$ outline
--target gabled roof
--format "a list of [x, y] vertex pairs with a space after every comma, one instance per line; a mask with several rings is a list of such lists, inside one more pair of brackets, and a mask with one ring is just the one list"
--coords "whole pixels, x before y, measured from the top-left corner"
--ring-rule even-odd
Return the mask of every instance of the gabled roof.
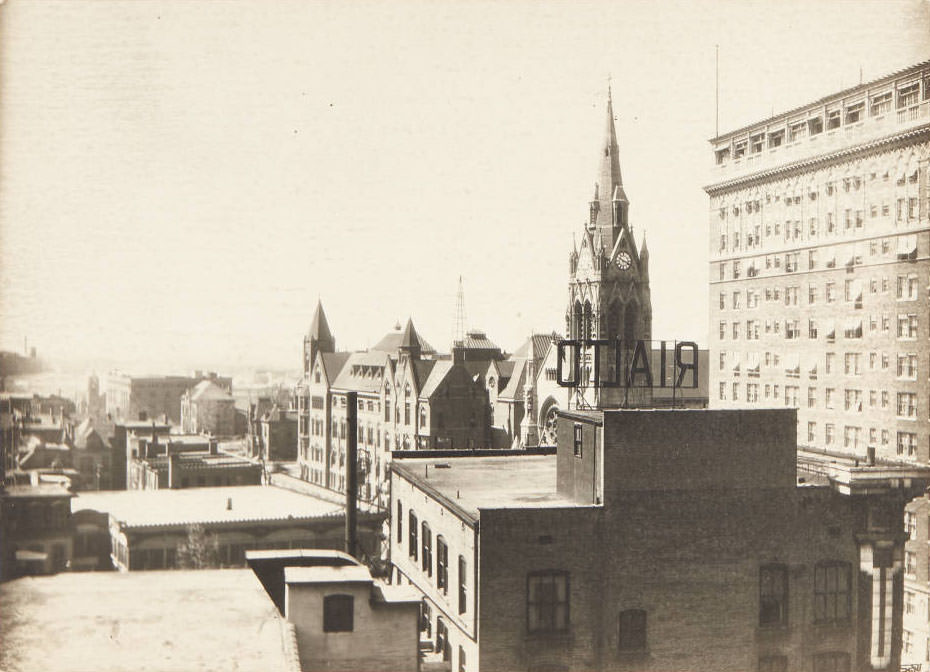
[[532, 357], [537, 371], [545, 357], [554, 338], [558, 339], [560, 336], [554, 332], [550, 334], [533, 334], [521, 345], [513, 355], [512, 359], [527, 358]]
[[191, 395], [191, 399], [195, 401], [221, 400], [226, 401], [232, 401], [234, 397], [210, 380], [203, 380], [192, 389]]
[[323, 365], [323, 373], [326, 380], [330, 385], [339, 375], [352, 353], [346, 352], [337, 352], [335, 353], [320, 353]]
[[415, 336], [420, 348], [422, 354], [433, 354], [436, 352], [434, 348], [420, 336], [413, 327], [412, 320], [408, 320], [407, 326], [412, 333], [408, 334], [407, 329], [401, 330], [400, 325], [396, 325], [395, 329], [385, 335], [371, 350], [395, 354], [402, 347], [405, 338], [410, 339]]
[[384, 374], [390, 375], [388, 354], [381, 352], [355, 352], [348, 357], [339, 374], [332, 383], [333, 388], [342, 390], [375, 393], [381, 390]]
[[435, 392], [453, 369], [454, 365], [452, 361], [446, 360], [442, 360], [435, 363], [418, 396], [429, 399]]
[[513, 399], [522, 399], [523, 389], [525, 378], [527, 360], [524, 358], [510, 360], [514, 362], [514, 368], [505, 388], [499, 393], [498, 398]]

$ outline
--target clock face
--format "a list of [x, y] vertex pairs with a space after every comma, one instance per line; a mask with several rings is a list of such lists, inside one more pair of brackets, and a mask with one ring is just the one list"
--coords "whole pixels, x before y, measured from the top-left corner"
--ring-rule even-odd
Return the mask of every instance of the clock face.
[[630, 255], [627, 251], [622, 251], [618, 253], [615, 262], [619, 269], [623, 270], [627, 270], [630, 268], [632, 260]]

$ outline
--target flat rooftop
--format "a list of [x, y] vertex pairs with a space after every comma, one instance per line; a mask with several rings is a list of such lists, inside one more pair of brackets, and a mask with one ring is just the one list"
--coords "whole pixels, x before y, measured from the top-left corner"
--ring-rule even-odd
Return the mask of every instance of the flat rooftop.
[[[251, 486], [205, 487], [179, 489], [82, 492], [72, 499], [72, 513], [87, 509], [108, 513], [127, 527], [188, 525], [196, 523], [207, 524], [294, 519], [311, 519], [343, 515], [343, 506], [275, 486]], [[231, 508], [227, 507], [231, 499]]]
[[474, 519], [478, 519], [479, 509], [510, 508], [569, 507], [580, 506], [575, 502], [556, 493], [556, 455], [526, 455], [519, 456], [425, 458], [404, 458], [392, 462], [392, 470], [427, 491], [436, 494]]
[[282, 646], [281, 617], [252, 571], [247, 569], [179, 570], [119, 573], [115, 572], [64, 573], [46, 577], [27, 577], [0, 584], [0, 669], [10, 672], [61, 672], [68, 671], [123, 672], [127, 670], [167, 672], [234, 670], [241, 672], [282, 672], [288, 669]]

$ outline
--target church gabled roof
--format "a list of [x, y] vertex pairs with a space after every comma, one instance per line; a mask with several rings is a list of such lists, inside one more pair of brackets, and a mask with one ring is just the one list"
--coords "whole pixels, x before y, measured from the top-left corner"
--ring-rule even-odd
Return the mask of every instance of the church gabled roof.
[[[378, 343], [370, 349], [373, 350], [394, 354], [400, 349], [407, 334], [406, 328], [403, 332], [398, 324], [394, 330], [385, 335]], [[408, 326], [412, 331], [408, 339], [415, 337], [419, 345], [422, 354], [435, 354], [434, 348], [419, 335], [413, 327], [412, 320], [408, 320]]]
[[308, 337], [326, 341], [332, 341], [333, 337], [322, 306], [321, 300], [318, 300], [311, 322], [308, 332]]

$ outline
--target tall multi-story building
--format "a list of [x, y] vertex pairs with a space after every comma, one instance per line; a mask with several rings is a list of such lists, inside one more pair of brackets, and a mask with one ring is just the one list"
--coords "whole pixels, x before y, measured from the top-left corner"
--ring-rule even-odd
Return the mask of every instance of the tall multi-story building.
[[711, 139], [715, 163], [709, 193], [710, 243], [711, 405], [724, 408], [786, 406], [798, 408], [798, 442], [802, 449], [848, 454], [858, 459], [930, 462], [930, 350], [930, 305], [926, 299], [930, 270], [930, 216], [928, 178], [930, 155], [930, 60]]

